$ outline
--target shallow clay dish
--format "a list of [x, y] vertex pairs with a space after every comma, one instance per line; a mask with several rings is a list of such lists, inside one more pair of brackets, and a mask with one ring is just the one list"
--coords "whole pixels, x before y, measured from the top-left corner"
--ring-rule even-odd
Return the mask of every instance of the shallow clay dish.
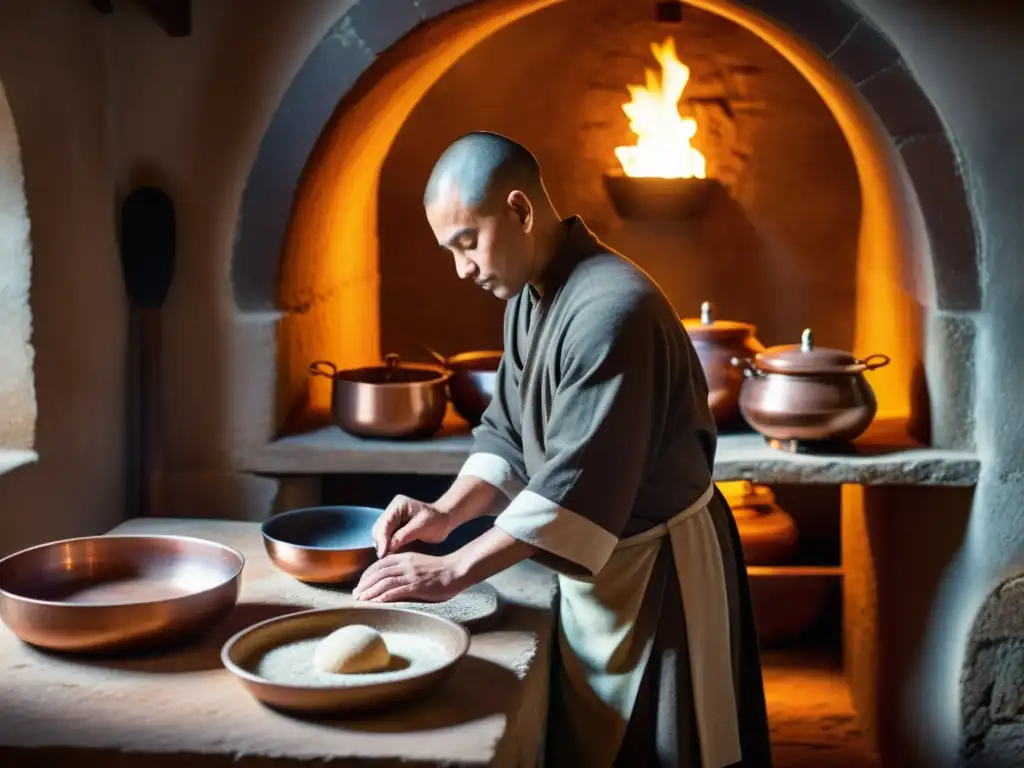
[[105, 652], [165, 644], [198, 634], [229, 614], [237, 601], [244, 557], [234, 549], [214, 542], [190, 537], [163, 535], [106, 535], [57, 541], [26, 549], [0, 560], [0, 616], [13, 633], [26, 643], [56, 651]]
[[[305, 611], [264, 621], [239, 632], [224, 645], [221, 654], [223, 664], [257, 700], [274, 708], [304, 714], [359, 712], [390, 706], [421, 696], [447, 679], [469, 648], [470, 636], [466, 629], [446, 619], [410, 610], [368, 605], [364, 606]], [[372, 627], [381, 633], [392, 654], [392, 664], [387, 671], [359, 674], [326, 674], [317, 672], [312, 666], [313, 650], [320, 640], [338, 628], [350, 624], [360, 624]]]

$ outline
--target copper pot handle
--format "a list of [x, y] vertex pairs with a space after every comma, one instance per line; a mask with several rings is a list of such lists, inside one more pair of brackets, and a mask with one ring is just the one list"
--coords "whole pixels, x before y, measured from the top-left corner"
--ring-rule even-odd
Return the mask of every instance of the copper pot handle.
[[866, 371], [874, 370], [888, 365], [891, 361], [889, 356], [882, 354], [873, 354], [866, 357], [861, 363]]
[[[309, 367], [309, 372], [314, 375], [318, 375], [334, 379], [333, 378], [337, 373], [337, 367], [331, 362], [322, 360], [311, 363]], [[321, 367], [325, 367], [329, 369], [330, 373], [325, 372]]]
[[741, 369], [745, 378], [763, 378], [764, 374], [756, 366], [750, 358], [744, 358], [732, 357], [730, 361], [731, 365]]

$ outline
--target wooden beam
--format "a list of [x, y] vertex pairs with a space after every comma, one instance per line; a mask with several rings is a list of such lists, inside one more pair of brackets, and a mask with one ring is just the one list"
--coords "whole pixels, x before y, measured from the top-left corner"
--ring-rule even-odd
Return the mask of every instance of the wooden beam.
[[192, 0], [139, 0], [141, 4], [153, 19], [169, 37], [185, 37], [191, 35], [192, 19]]

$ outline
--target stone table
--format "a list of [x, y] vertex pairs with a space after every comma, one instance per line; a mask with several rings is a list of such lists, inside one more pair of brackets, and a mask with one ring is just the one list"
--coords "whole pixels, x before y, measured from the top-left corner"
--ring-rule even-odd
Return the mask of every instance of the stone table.
[[469, 653], [448, 682], [422, 701], [371, 718], [307, 721], [271, 711], [250, 697], [219, 661], [220, 646], [235, 632], [258, 621], [302, 608], [328, 607], [345, 598], [300, 584], [276, 570], [264, 551], [257, 524], [210, 520], [136, 519], [117, 527], [112, 533], [178, 534], [207, 538], [239, 549], [246, 558], [239, 603], [232, 615], [200, 639], [171, 653], [109, 660], [83, 660], [49, 654], [24, 645], [0, 624], [0, 766], [52, 766], [65, 757], [75, 766], [195, 766], [366, 765], [424, 765], [493, 766], [536, 765], [542, 748], [547, 709], [549, 652], [556, 587], [551, 573], [531, 562], [522, 563], [489, 580], [507, 603], [501, 619], [490, 631], [474, 633]]

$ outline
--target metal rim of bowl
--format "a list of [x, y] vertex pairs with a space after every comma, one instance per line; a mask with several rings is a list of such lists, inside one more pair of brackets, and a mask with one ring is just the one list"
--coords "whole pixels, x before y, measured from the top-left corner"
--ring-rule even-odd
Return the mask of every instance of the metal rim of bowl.
[[[213, 592], [238, 579], [244, 568], [246, 561], [244, 555], [235, 548], [210, 540], [197, 537], [168, 534], [103, 534], [105, 535], [76, 537], [48, 542], [26, 548], [0, 559], [0, 597], [34, 605], [58, 607], [76, 610], [103, 608], [113, 608], [171, 603], [190, 599], [208, 593]], [[231, 575], [212, 586], [175, 597], [121, 602], [74, 603], [65, 601], [54, 601], [28, 597], [4, 589], [2, 575], [4, 563], [37, 550], [77, 542], [104, 539], [151, 539], [184, 541], [213, 547], [237, 557], [238, 565]]]
[[261, 535], [266, 540], [282, 546], [313, 551], [328, 552], [359, 551], [375, 548], [372, 544], [365, 547], [340, 547], [318, 546], [299, 544], [274, 537], [266, 532], [268, 526], [275, 521], [279, 521], [290, 516], [297, 516], [301, 514], [329, 510], [362, 510], [376, 512], [378, 517], [386, 510], [380, 508], [357, 505], [329, 505], [323, 506], [305, 507], [280, 513], [269, 518], [261, 524]]
[[367, 611], [379, 613], [400, 613], [428, 621], [436, 622], [456, 629], [461, 637], [461, 642], [453, 657], [442, 665], [406, 679], [415, 679], [449, 669], [468, 654], [471, 642], [471, 633], [463, 626], [447, 618], [406, 608], [391, 607], [386, 605], [366, 605], [311, 609], [287, 614], [264, 620], [244, 628], [233, 635], [222, 646], [220, 656], [222, 665], [230, 672], [240, 679], [260, 685], [269, 685], [301, 691], [320, 691], [329, 690], [366, 691], [376, 688], [379, 684], [350, 685], [340, 686], [306, 685], [276, 682], [250, 672], [234, 662], [230, 657], [234, 646], [245, 637], [270, 625], [281, 623], [297, 621], [309, 616], [336, 612], [357, 611]]

